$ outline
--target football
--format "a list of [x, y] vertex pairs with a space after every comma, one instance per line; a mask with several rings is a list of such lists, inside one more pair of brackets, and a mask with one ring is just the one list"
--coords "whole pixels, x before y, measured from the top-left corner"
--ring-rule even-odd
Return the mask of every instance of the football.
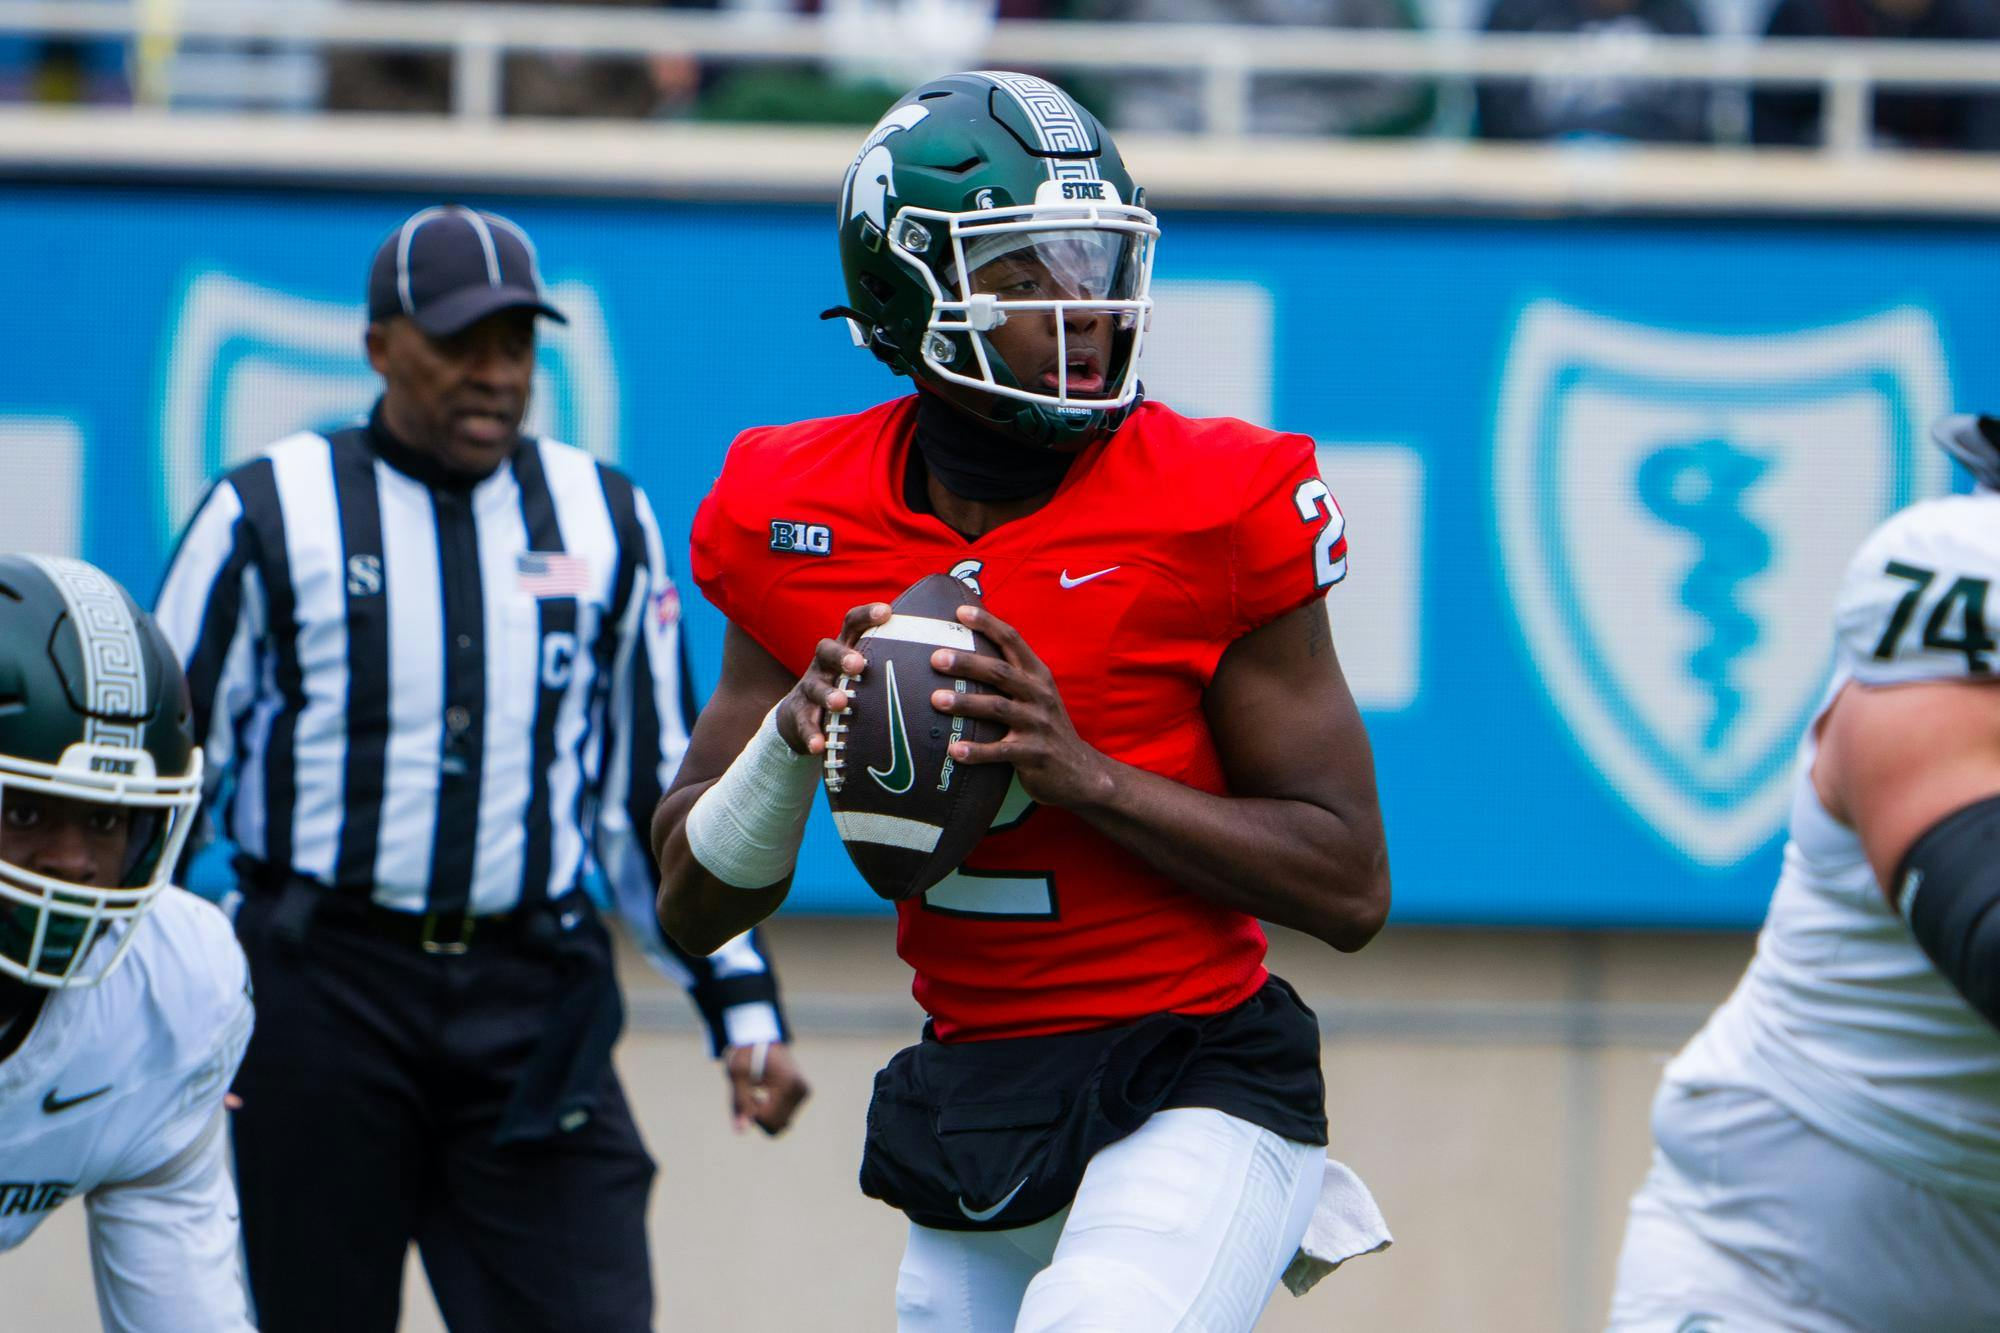
[[858, 647], [869, 663], [860, 677], [843, 677], [839, 685], [851, 696], [849, 709], [826, 719], [825, 785], [836, 828], [862, 877], [879, 896], [898, 901], [921, 893], [958, 867], [985, 834], [1000, 809], [1012, 779], [1011, 765], [958, 764], [947, 751], [954, 740], [993, 741], [1005, 732], [1001, 725], [938, 713], [930, 701], [934, 691], [987, 692], [981, 684], [936, 671], [930, 656], [939, 647], [995, 654], [993, 644], [955, 619], [958, 606], [980, 603], [979, 594], [955, 578], [940, 573], [924, 577], [893, 600], [891, 618], [863, 635]]

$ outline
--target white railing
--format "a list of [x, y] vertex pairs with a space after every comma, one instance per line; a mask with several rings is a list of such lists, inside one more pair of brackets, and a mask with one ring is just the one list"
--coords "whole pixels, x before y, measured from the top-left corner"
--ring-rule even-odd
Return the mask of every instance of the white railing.
[[[1822, 93], [1823, 146], [1834, 155], [1868, 151], [1873, 101], [1878, 89], [2000, 90], [2000, 43], [1578, 36], [1379, 31], [1165, 23], [1127, 24], [1010, 21], [974, 26], [966, 52], [983, 65], [1086, 71], [1185, 70], [1201, 76], [1205, 130], [1219, 136], [1240, 136], [1247, 126], [1251, 76], [1261, 73], [1415, 76], [1449, 80], [1607, 74], [1623, 79], [1692, 81], [1734, 90], [1756, 87], [1818, 88]], [[448, 54], [453, 64], [453, 114], [464, 119], [492, 119], [500, 114], [504, 56], [523, 52], [689, 56], [720, 62], [851, 59], [863, 48], [853, 13], [799, 15], [760, 10], [666, 11], [515, 4], [402, 4], [368, 0], [297, 4], [281, 0], [134, 0], [128, 3], [80, 3], [76, 0], [0, 0], [0, 32], [132, 39], [154, 56], [185, 39], [259, 40], [334, 47]], [[873, 50], [896, 52], [902, 34], [891, 11], [872, 20]]]

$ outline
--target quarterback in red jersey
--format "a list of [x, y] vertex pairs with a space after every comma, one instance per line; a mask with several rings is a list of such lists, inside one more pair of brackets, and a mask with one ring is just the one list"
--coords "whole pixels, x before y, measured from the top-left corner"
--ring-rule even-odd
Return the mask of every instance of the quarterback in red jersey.
[[[1190, 421], [1153, 402], [1137, 408], [1117, 433], [1086, 446], [1042, 510], [971, 540], [930, 513], [910, 509], [900, 491], [926, 417], [952, 409], [921, 395], [848, 418], [745, 433], [695, 523], [694, 576], [731, 622], [792, 672], [810, 665], [820, 631], [838, 625], [858, 589], [895, 590], [939, 570], [975, 580], [985, 602], [1040, 656], [1083, 743], [1117, 761], [1216, 796], [1228, 789], [1215, 740], [1203, 718], [1203, 698], [1228, 647], [1246, 633], [1310, 603], [1317, 612], [1318, 577], [1339, 575], [1339, 514], [1311, 502], [1303, 522], [1294, 496], [1322, 494], [1311, 444], [1223, 419]], [[1019, 792], [965, 869], [902, 908], [898, 950], [917, 972], [916, 994], [944, 1040], [1024, 1036], [1126, 1023], [1159, 1012], [1213, 1013], [1238, 1005], [1264, 984], [1262, 928], [1239, 904], [1196, 896], [1073, 810], [1023, 801]], [[772, 523], [804, 523], [831, 536], [827, 556], [771, 549]], [[1133, 506], [1132, 496], [1178, 497], [1170, 504]], [[1285, 698], [1276, 716], [1296, 716], [1298, 701]], [[1332, 531], [1323, 563], [1313, 547]]]
[[849, 170], [839, 211], [849, 319], [860, 341], [920, 391], [858, 415], [749, 431], [738, 438], [694, 525], [694, 577], [730, 621], [722, 678], [653, 826], [663, 925], [687, 949], [705, 951], [764, 918], [784, 900], [825, 747], [824, 720], [850, 703], [838, 679], [864, 671], [858, 637], [890, 614], [882, 599], [927, 574], [950, 572], [982, 593], [959, 617], [997, 646], [998, 656], [939, 649], [934, 665], [991, 686], [991, 693], [933, 695], [938, 712], [999, 721], [1000, 741], [953, 744], [958, 763], [1011, 762], [1016, 786], [992, 830], [959, 871], [899, 908], [898, 945], [931, 1023], [876, 1079], [861, 1184], [912, 1219], [896, 1296], [900, 1330], [1249, 1329], [1282, 1275], [1297, 1291], [1337, 1262], [1388, 1243], [1364, 1185], [1322, 1152], [1327, 1139], [1315, 1017], [1265, 966], [1262, 917], [1352, 951], [1375, 935], [1388, 912], [1388, 872], [1368, 741], [1334, 656], [1322, 594], [1345, 574], [1343, 518], [1317, 471], [1312, 442], [1229, 419], [1191, 420], [1139, 397], [1155, 224], [1101, 126], [1057, 87], [1022, 74], [957, 74], [917, 88], [883, 117]]

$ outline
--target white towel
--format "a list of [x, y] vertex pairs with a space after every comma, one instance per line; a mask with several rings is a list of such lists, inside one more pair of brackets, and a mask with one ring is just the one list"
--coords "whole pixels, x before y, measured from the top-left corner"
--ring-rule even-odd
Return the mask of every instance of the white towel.
[[1348, 1166], [1328, 1157], [1319, 1200], [1298, 1251], [1282, 1275], [1282, 1282], [1296, 1296], [1303, 1296], [1312, 1286], [1347, 1260], [1387, 1249], [1394, 1241], [1377, 1204], [1367, 1187]]

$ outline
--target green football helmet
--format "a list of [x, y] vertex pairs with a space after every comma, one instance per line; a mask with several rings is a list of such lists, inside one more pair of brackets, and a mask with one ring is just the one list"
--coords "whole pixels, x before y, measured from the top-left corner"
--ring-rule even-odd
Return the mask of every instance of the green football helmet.
[[[846, 176], [838, 211], [840, 253], [850, 304], [831, 312], [848, 318], [856, 339], [897, 372], [932, 388], [1014, 438], [1039, 447], [1072, 447], [1118, 428], [1140, 397], [1138, 362], [1151, 315], [1150, 278], [1158, 227], [1102, 125], [1057, 86], [1026, 74], [992, 71], [955, 74], [919, 86], [892, 107], [865, 140]], [[994, 344], [993, 333], [1009, 319], [1042, 318], [1054, 326], [1055, 350], [1047, 366], [1011, 366]], [[1069, 335], [1073, 321], [1108, 320], [1109, 355]]]
[[[178, 862], [202, 796], [202, 757], [190, 739], [188, 689], [174, 652], [153, 621], [114, 580], [82, 560], [0, 554], [0, 976], [51, 989], [96, 984], [117, 966]], [[21, 860], [35, 829], [51, 818], [75, 823], [106, 839], [126, 832], [117, 868], [92, 875], [115, 883], [83, 883], [51, 873], [50, 862]]]

